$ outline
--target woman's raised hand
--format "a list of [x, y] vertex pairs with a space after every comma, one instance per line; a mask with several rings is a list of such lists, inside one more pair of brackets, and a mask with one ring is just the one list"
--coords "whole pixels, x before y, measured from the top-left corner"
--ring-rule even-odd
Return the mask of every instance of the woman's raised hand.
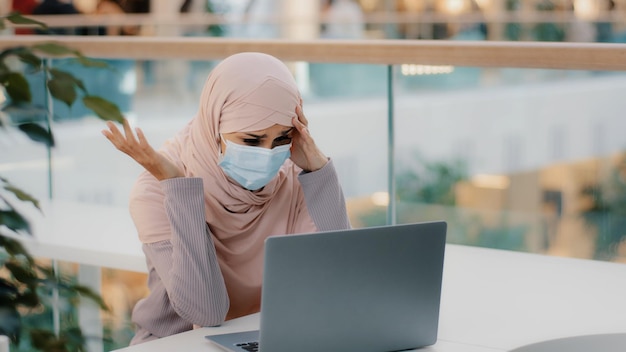
[[141, 129], [135, 128], [136, 136], [133, 132], [127, 119], [124, 119], [123, 124], [124, 133], [122, 133], [112, 121], [107, 121], [108, 130], [106, 129], [102, 131], [103, 135], [119, 150], [128, 155], [141, 165], [157, 179], [162, 180], [177, 177], [185, 176], [181, 169], [163, 155], [155, 150], [150, 146]]
[[292, 137], [291, 160], [298, 166], [307, 172], [320, 170], [328, 162], [328, 158], [319, 150], [308, 130], [308, 121], [304, 115], [301, 104], [296, 107], [296, 113], [297, 117], [292, 118], [292, 123], [296, 130]]

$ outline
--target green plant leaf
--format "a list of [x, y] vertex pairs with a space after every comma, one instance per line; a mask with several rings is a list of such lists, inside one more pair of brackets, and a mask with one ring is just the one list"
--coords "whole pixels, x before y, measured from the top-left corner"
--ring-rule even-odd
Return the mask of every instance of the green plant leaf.
[[42, 143], [49, 147], [54, 147], [55, 143], [52, 134], [45, 128], [35, 123], [24, 123], [19, 125], [18, 124], [18, 128], [28, 136], [32, 140], [37, 142]]
[[32, 344], [36, 349], [47, 352], [63, 352], [68, 351], [64, 340], [56, 337], [53, 332], [47, 330], [39, 329], [33, 329], [30, 333]]
[[0, 210], [0, 224], [4, 225], [15, 232], [19, 232], [23, 231], [30, 234], [31, 232], [30, 224], [28, 222], [21, 214], [14, 210]]
[[86, 88], [82, 80], [78, 79], [72, 74], [66, 71], [64, 71], [52, 68], [49, 71], [53, 78], [56, 79], [63, 81], [67, 81], [70, 82], [75, 85], [79, 88], [84, 92], [86, 92]]
[[2, 57], [1, 53], [0, 55], [0, 76], [3, 76], [11, 72], [9, 68], [3, 60]]
[[16, 298], [15, 302], [23, 307], [34, 308], [41, 304], [39, 297], [36, 290], [36, 286], [31, 286], [31, 288], [22, 293]]
[[10, 184], [6, 184], [8, 185], [5, 185], [4, 189], [13, 194], [20, 200], [22, 201], [26, 201], [32, 203], [37, 209], [41, 210], [40, 205], [38, 200], [24, 191]]
[[19, 292], [15, 285], [11, 282], [1, 277], [0, 278], [0, 306], [2, 305], [9, 300], [13, 300], [16, 296], [17, 297]]
[[29, 265], [25, 265], [17, 259], [13, 258], [4, 263], [5, 268], [9, 270], [9, 271], [17, 281], [30, 286], [36, 285], [39, 281], [37, 276], [34, 270]]
[[6, 29], [6, 24], [5, 26], [4, 18], [1, 18], [0, 16], [0, 30], [2, 30]]
[[3, 236], [0, 235], [0, 244], [10, 255], [15, 257], [19, 256], [23, 256], [30, 264], [30, 265], [34, 265], [34, 260], [32, 257], [19, 241], [14, 239]]
[[10, 72], [5, 74], [0, 77], [0, 82], [5, 88], [7, 93], [13, 102], [30, 102], [32, 98], [30, 88], [28, 82], [22, 74], [14, 72]]
[[81, 55], [77, 56], [77, 60], [81, 65], [85, 67], [96, 68], [108, 68], [111, 66], [106, 62], [104, 61], [91, 59]]
[[18, 12], [12, 12], [5, 18], [9, 21], [15, 24], [23, 24], [36, 25], [42, 28], [43, 29], [47, 29], [48, 27], [45, 23], [34, 20], [23, 16]]
[[[15, 55], [16, 52], [22, 50], [23, 46], [18, 46], [16, 47], [12, 47], [4, 49], [1, 51], [0, 52], [0, 63], [1, 61], [4, 65], [4, 62], [8, 56]], [[3, 18], [1, 17], [0, 17], [1, 20]]]
[[22, 62], [24, 62], [34, 67], [38, 68], [41, 66], [42, 62], [41, 58], [40, 58], [32, 53], [29, 49], [25, 48], [23, 48], [23, 50], [18, 51], [16, 54]]
[[26, 63], [32, 66], [39, 68], [41, 65], [42, 60], [32, 52], [30, 48], [23, 46], [14, 47], [5, 49], [0, 52], [0, 61], [2, 64], [3, 71], [8, 72], [10, 71], [5, 62], [8, 56], [17, 56], [21, 61]]
[[115, 121], [119, 123], [123, 123], [124, 118], [118, 107], [114, 104], [100, 97], [96, 96], [85, 96], [82, 100], [85, 106], [95, 112], [100, 119], [105, 120]]
[[49, 55], [56, 56], [63, 56], [67, 55], [74, 56], [80, 56], [80, 54], [75, 50], [64, 45], [56, 43], [49, 42], [47, 43], [36, 44], [30, 47], [35, 51], [39, 51]]
[[82, 296], [86, 297], [98, 304], [101, 309], [105, 311], [109, 311], [109, 308], [99, 294], [95, 292], [90, 288], [85, 286], [79, 285], [70, 285], [66, 287], [69, 291], [78, 292]]
[[53, 78], [47, 81], [47, 85], [48, 89], [53, 97], [63, 102], [69, 107], [73, 104], [77, 97], [77, 94], [75, 89], [75, 85], [72, 81], [60, 78]]

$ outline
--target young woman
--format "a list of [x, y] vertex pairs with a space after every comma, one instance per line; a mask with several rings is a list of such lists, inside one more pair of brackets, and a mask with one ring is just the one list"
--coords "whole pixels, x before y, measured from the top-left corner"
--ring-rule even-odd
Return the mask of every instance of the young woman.
[[270, 55], [258, 53], [240, 53], [227, 58], [214, 68], [205, 83], [198, 114], [157, 152], [153, 149], [140, 129], [133, 131], [126, 120], [123, 125], [123, 133], [110, 121], [103, 133], [116, 148], [130, 156], [145, 168], [135, 184], [130, 199], [130, 211], [147, 259], [149, 295], [134, 307], [132, 319], [137, 329], [131, 345], [189, 330], [196, 326], [216, 326], [226, 320], [257, 312], [260, 308], [264, 239], [271, 235], [290, 234], [350, 228], [343, 194], [332, 162], [317, 147], [307, 128], [308, 122], [302, 111], [302, 102], [294, 78], [283, 63]]

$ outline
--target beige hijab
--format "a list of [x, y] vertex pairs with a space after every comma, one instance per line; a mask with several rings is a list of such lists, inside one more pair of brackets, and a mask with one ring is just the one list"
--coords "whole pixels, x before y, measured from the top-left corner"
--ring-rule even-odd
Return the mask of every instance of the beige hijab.
[[[259, 311], [264, 239], [271, 235], [311, 232], [317, 230], [307, 210], [297, 176], [301, 170], [288, 159], [277, 176], [259, 192], [248, 191], [226, 177], [218, 164], [220, 155], [220, 133], [253, 131], [265, 129], [276, 124], [292, 127], [291, 118], [295, 116], [295, 108], [301, 99], [294, 79], [287, 67], [279, 60], [269, 55], [258, 53], [240, 53], [227, 58], [214, 68], [208, 77], [203, 90], [198, 114], [187, 125], [163, 146], [161, 152], [180, 166], [188, 177], [198, 177], [203, 178], [206, 221], [211, 232], [231, 303], [227, 319], [233, 318]], [[163, 205], [164, 195], [157, 180], [145, 171], [137, 181], [131, 194], [130, 211], [143, 244], [171, 239], [171, 229]]]

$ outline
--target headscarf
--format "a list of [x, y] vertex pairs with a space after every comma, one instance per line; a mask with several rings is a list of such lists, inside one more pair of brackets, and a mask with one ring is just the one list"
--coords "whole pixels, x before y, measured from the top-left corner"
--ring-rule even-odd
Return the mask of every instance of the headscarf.
[[[301, 170], [290, 160], [286, 161], [276, 177], [260, 191], [249, 191], [228, 178], [218, 164], [220, 156], [220, 133], [257, 131], [268, 128], [276, 124], [291, 126], [300, 97], [295, 80], [285, 64], [273, 56], [260, 53], [239, 53], [226, 58], [211, 71], [203, 89], [198, 113], [183, 129], [165, 143], [159, 151], [183, 169], [186, 177], [198, 177], [203, 178], [206, 221], [211, 232], [230, 299], [231, 305], [227, 318], [233, 318], [259, 311], [264, 239], [271, 235], [302, 233], [315, 231], [316, 227], [309, 215], [297, 177]], [[163, 204], [164, 195], [157, 180], [147, 172], [142, 172], [131, 193], [130, 210], [142, 243], [152, 243], [170, 239], [172, 234]]]

